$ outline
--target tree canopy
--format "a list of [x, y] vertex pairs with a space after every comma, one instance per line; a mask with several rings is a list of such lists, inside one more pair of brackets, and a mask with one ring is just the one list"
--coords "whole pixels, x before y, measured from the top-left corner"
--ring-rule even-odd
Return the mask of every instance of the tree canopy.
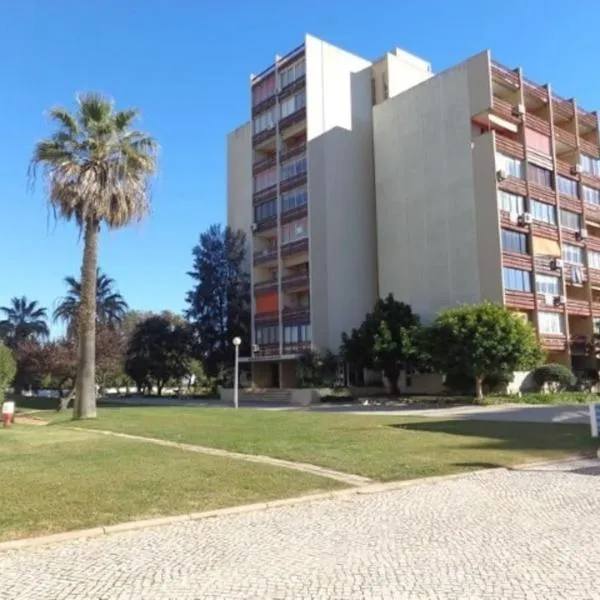
[[223, 228], [219, 225], [214, 225], [200, 235], [199, 243], [193, 248], [193, 266], [189, 274], [195, 282], [194, 287], [188, 293], [186, 299], [187, 305], [186, 316], [193, 325], [198, 355], [203, 360], [208, 376], [219, 376], [233, 364], [234, 356], [233, 338], [239, 336], [242, 340], [241, 353], [249, 352], [250, 324], [250, 278], [246, 263], [246, 234], [242, 231], [235, 231], [228, 227]]
[[483, 394], [483, 383], [486, 377], [511, 375], [514, 371], [533, 368], [543, 360], [543, 354], [532, 326], [501, 305], [486, 302], [478, 305], [467, 305], [441, 311], [425, 335], [425, 348], [435, 368], [448, 375], [460, 374], [472, 379], [475, 385], [476, 395], [481, 398]]
[[4, 340], [6, 344], [14, 348], [20, 343], [26, 340], [45, 338], [49, 336], [49, 329], [47, 323], [47, 312], [45, 308], [39, 306], [38, 301], [29, 301], [25, 296], [12, 298], [9, 306], [0, 307], [0, 312], [4, 315], [4, 319], [0, 321], [0, 338]]
[[12, 380], [16, 371], [16, 364], [11, 349], [6, 346], [0, 341], [0, 402], [4, 399], [5, 388]]

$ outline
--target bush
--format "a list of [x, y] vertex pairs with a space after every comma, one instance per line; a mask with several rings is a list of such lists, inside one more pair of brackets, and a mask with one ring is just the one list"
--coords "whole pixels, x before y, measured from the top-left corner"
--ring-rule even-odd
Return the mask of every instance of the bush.
[[4, 395], [6, 387], [11, 383], [16, 373], [16, 363], [12, 351], [1, 342], [0, 343], [0, 402], [4, 401]]
[[534, 380], [541, 390], [545, 385], [553, 392], [562, 391], [574, 387], [577, 382], [576, 377], [570, 369], [562, 364], [554, 363], [550, 363], [536, 368], [533, 374]]

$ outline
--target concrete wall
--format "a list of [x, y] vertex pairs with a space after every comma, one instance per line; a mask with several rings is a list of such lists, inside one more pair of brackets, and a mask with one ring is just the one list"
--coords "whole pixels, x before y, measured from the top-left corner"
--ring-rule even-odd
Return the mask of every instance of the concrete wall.
[[360, 58], [307, 35], [306, 47], [309, 226], [311, 285], [311, 317], [313, 341], [317, 347], [338, 350], [341, 333], [359, 324], [372, 307], [377, 296], [376, 235], [372, 143], [372, 110], [370, 62]]
[[[471, 130], [470, 83], [485, 85], [485, 77], [471, 77], [469, 63], [464, 63], [418, 85], [374, 108], [374, 131], [378, 245], [379, 292], [382, 297], [392, 292], [397, 299], [409, 303], [426, 321], [434, 317], [440, 308], [481, 301], [483, 297], [481, 268], [478, 260], [479, 242], [491, 226], [488, 209], [477, 214]], [[492, 207], [497, 214], [495, 194]], [[485, 93], [475, 93], [474, 98], [483, 97]], [[478, 233], [478, 227], [484, 226], [484, 230]], [[474, 72], [484, 73], [482, 67]]]
[[230, 132], [227, 137], [227, 223], [231, 228], [245, 230], [249, 239], [251, 236], [251, 225], [253, 221], [252, 190], [252, 124], [248, 123]]

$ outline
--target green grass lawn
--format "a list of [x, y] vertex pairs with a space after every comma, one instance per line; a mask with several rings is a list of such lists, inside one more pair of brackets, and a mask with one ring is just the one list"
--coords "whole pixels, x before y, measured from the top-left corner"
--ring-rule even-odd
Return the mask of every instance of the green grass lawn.
[[69, 430], [59, 426], [31, 426], [17, 424], [12, 429], [0, 429], [0, 540], [5, 540], [167, 515], [206, 510], [321, 491], [341, 487], [337, 482], [294, 471], [215, 457], [116, 438], [102, 436], [94, 432]]
[[381, 416], [353, 415], [337, 413], [320, 413], [194, 408], [127, 407], [99, 410], [99, 419], [79, 423], [84, 427], [105, 429], [202, 445], [316, 464], [381, 480], [397, 480], [458, 472], [488, 466], [508, 466], [532, 461], [558, 458], [577, 452], [591, 452], [593, 445], [587, 426], [442, 420]]

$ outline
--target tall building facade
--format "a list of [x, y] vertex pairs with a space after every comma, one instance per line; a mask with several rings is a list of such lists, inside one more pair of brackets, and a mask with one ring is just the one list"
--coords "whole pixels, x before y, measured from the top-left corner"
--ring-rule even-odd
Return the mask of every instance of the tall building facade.
[[441, 308], [487, 300], [503, 303], [534, 324], [541, 342], [555, 360], [583, 369], [590, 354], [590, 345], [600, 313], [600, 155], [597, 114], [581, 109], [575, 100], [560, 97], [549, 87], [527, 80], [520, 69], [511, 70], [491, 60], [487, 50], [434, 77], [428, 62], [397, 49], [372, 62], [358, 57], [308, 35], [302, 45], [250, 80], [251, 121], [228, 135], [228, 223], [247, 232], [252, 280], [252, 379], [257, 386], [294, 387], [297, 357], [306, 348], [338, 350], [341, 333], [359, 325], [377, 297], [392, 293], [428, 320]]
[[373, 103], [431, 76], [429, 64], [401, 51], [390, 52], [374, 64], [309, 35], [301, 46], [283, 57], [277, 57], [273, 65], [250, 80], [252, 121], [232, 132], [228, 138], [228, 223], [248, 233], [252, 280], [252, 357], [252, 379], [257, 386], [294, 387], [296, 378], [296, 357], [307, 348], [338, 350], [342, 333], [359, 324], [377, 299], [377, 255], [373, 145]]

